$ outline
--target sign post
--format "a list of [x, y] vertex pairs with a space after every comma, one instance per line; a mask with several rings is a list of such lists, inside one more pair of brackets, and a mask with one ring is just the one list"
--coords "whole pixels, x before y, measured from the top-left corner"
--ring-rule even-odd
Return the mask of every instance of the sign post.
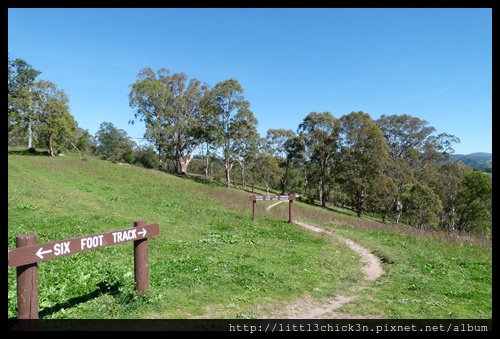
[[253, 200], [253, 221], [255, 221], [256, 211], [256, 200]]
[[[36, 244], [36, 234], [24, 234], [16, 237], [16, 248], [8, 250], [8, 268], [17, 267], [18, 301], [18, 319], [38, 319], [38, 296], [37, 287], [38, 283], [37, 262], [78, 253], [127, 242], [134, 241], [134, 254], [135, 288], [139, 294], [149, 289], [147, 238], [159, 235], [159, 224], [147, 224], [145, 220], [139, 220], [133, 222], [133, 227], [125, 229], [40, 244]], [[33, 329], [29, 322], [20, 322], [19, 329]], [[24, 327], [20, 328], [22, 323]]]
[[272, 200], [281, 201], [289, 201], [289, 222], [292, 223], [292, 215], [293, 217], [292, 206], [293, 200], [296, 200], [296, 196], [292, 194], [293, 195], [288, 195], [266, 196], [260, 196], [252, 195], [248, 198], [253, 202], [253, 221], [255, 221], [256, 207], [256, 202], [259, 201], [268, 201]]
[[[139, 294], [149, 289], [148, 259], [148, 247], [147, 238], [142, 238], [142, 239], [134, 241], [134, 261], [135, 283], [135, 289]], [[140, 229], [146, 226], [146, 220], [134, 221], [134, 227]]]
[[[22, 331], [38, 330], [36, 321], [31, 321], [31, 319], [38, 319], [38, 290], [32, 286], [38, 286], [38, 270], [37, 263], [31, 263], [29, 264], [17, 267], [17, 281], [18, 287], [17, 291], [18, 307], [18, 319], [23, 321], [19, 321], [19, 330]], [[16, 237], [16, 246], [20, 248], [36, 244], [36, 234], [24, 234]]]

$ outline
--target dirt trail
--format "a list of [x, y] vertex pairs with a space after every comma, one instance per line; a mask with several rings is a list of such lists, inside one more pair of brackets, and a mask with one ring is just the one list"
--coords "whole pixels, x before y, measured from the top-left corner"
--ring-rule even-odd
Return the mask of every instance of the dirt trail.
[[[362, 317], [344, 313], [334, 312], [337, 309], [341, 307], [345, 304], [357, 298], [357, 296], [344, 297], [340, 295], [330, 300], [323, 300], [320, 302], [315, 301], [310, 298], [305, 298], [297, 300], [291, 303], [281, 305], [267, 318], [276, 319], [318, 319], [322, 318], [333, 319], [337, 319], [362, 318]], [[367, 282], [375, 281], [380, 276], [385, 273], [379, 259], [369, 251], [358, 244], [349, 239], [343, 238], [336, 234], [331, 230], [318, 227], [313, 225], [298, 221], [294, 221], [294, 223], [319, 233], [325, 233], [329, 235], [334, 236], [359, 255], [361, 259], [365, 264], [363, 268], [364, 275]], [[355, 288], [359, 291], [367, 287], [367, 284], [360, 284]], [[282, 202], [280, 201], [267, 207], [268, 212], [273, 207]]]

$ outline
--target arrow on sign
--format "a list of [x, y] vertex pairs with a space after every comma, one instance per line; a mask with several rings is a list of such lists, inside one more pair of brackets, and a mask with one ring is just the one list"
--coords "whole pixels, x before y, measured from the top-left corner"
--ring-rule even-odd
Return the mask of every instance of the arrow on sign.
[[138, 234], [140, 234], [144, 237], [146, 235], [147, 231], [143, 228], [141, 232], [138, 232]]
[[36, 253], [36, 254], [39, 258], [43, 259], [43, 254], [50, 253], [52, 252], [52, 250], [42, 251], [42, 248], [40, 248]]

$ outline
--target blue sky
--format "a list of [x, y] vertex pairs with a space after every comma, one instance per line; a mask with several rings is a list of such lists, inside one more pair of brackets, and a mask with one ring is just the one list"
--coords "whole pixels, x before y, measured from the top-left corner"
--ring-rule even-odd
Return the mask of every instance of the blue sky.
[[286, 128], [294, 131], [310, 112], [329, 112], [337, 118], [355, 111], [367, 112], [375, 121], [382, 115], [407, 114], [426, 121], [440, 133], [453, 134], [462, 141], [455, 145], [455, 153], [492, 152], [492, 8], [141, 8], [8, 8], [8, 53], [10, 59], [21, 58], [43, 73], [36, 79], [50, 81], [67, 94], [70, 101], [70, 111], [80, 127], [95, 135], [102, 122], [110, 122], [140, 144], [145, 128], [143, 123], [128, 124], [135, 114], [128, 102], [128, 95], [139, 71], [148, 66], [156, 72], [161, 67], [207, 83], [212, 87], [221, 81], [234, 78], [243, 86], [245, 98], [258, 121], [258, 132], [264, 137], [268, 129]]

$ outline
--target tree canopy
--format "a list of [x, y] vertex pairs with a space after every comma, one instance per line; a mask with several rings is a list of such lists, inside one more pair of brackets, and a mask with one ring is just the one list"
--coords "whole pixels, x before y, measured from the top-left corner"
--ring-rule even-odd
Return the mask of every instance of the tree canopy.
[[[205, 121], [202, 111], [202, 99], [208, 89], [208, 85], [202, 83], [197, 79], [188, 80], [187, 74], [181, 73], [170, 74], [170, 70], [162, 68], [156, 73], [150, 68], [145, 68], [138, 74], [136, 82], [132, 84], [129, 96], [129, 104], [135, 110], [134, 118], [145, 123], [146, 129], [145, 138], [156, 145], [161, 161], [164, 154], [174, 157], [177, 162], [177, 173], [186, 174], [189, 163], [192, 159], [193, 151], [203, 142], [205, 133], [204, 125]], [[137, 120], [129, 120], [132, 125]]]

